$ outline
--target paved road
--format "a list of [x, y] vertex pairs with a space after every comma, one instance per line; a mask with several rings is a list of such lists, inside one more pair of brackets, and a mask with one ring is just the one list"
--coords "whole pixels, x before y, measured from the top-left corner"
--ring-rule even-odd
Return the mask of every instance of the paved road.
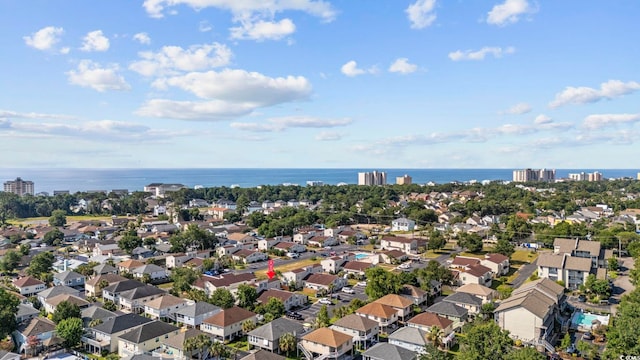
[[517, 288], [521, 286], [535, 271], [537, 268], [537, 258], [533, 263], [529, 264], [522, 265], [518, 271], [518, 275], [511, 284], [513, 288]]
[[[355, 294], [350, 294], [342, 292], [337, 292], [334, 294], [334, 298], [337, 294], [340, 298], [340, 300], [333, 299], [336, 303], [332, 305], [327, 305], [328, 312], [330, 317], [334, 316], [333, 315], [333, 310], [339, 307], [348, 306], [353, 298], [358, 298], [362, 300], [366, 300], [368, 298], [364, 292], [365, 286], [354, 286]], [[303, 316], [302, 322], [307, 323], [312, 323], [315, 319], [322, 305], [317, 301], [309, 307], [303, 310], [296, 311]]]
[[[328, 254], [335, 251], [338, 255], [348, 252], [353, 251], [358, 251], [358, 247], [353, 245], [343, 244], [344, 245], [335, 246], [331, 247], [331, 250], [319, 249], [315, 249], [309, 248], [309, 250], [305, 252], [300, 254], [299, 258], [295, 259], [283, 258], [274, 258], [274, 266], [276, 267], [285, 265], [296, 262], [301, 260], [308, 259], [315, 257], [321, 258], [321, 253], [326, 253]], [[261, 261], [263, 262], [254, 263], [247, 265], [245, 269], [239, 270], [235, 270], [236, 273], [241, 273], [254, 272], [258, 270], [263, 270], [267, 269], [268, 265], [268, 261]]]

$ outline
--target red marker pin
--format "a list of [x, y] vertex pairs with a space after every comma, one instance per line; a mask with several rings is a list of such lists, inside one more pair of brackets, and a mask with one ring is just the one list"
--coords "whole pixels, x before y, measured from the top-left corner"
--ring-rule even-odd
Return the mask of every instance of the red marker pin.
[[271, 258], [269, 261], [268, 259], [268, 270], [266, 274], [270, 280], [271, 279], [276, 275], [276, 274], [274, 270], [274, 262]]

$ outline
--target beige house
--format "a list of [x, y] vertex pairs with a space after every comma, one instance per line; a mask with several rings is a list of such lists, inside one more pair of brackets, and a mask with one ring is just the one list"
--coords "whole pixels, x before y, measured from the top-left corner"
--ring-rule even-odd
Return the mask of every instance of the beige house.
[[575, 257], [565, 253], [557, 254], [541, 254], [538, 258], [537, 262], [538, 268], [538, 275], [542, 278], [547, 278], [553, 281], [560, 281], [564, 282], [566, 288], [571, 289], [576, 289], [585, 283], [588, 276], [591, 272], [592, 268], [592, 259], [584, 257]]
[[133, 269], [134, 269], [142, 266], [146, 264], [144, 262], [132, 259], [128, 259], [130, 260], [123, 261], [115, 265], [118, 270], [118, 273], [122, 274], [123, 273], [131, 273]]
[[335, 291], [339, 290], [348, 283], [345, 279], [336, 275], [315, 273], [310, 275], [304, 280], [305, 284], [305, 287], [310, 288], [316, 290], [320, 290], [322, 289], [328, 291], [332, 290]]
[[453, 332], [453, 321], [444, 317], [438, 315], [434, 313], [427, 312], [423, 312], [415, 316], [407, 321], [407, 327], [413, 327], [418, 328], [426, 332], [430, 332], [434, 326], [439, 328], [443, 330], [444, 337]]
[[493, 273], [492, 275], [491, 269], [479, 264], [475, 265], [471, 265], [466, 269], [455, 270], [458, 272], [458, 280], [461, 285], [472, 284], [478, 284], [489, 287], [492, 285]]
[[303, 352], [307, 359], [337, 359], [335, 360], [345, 359], [353, 354], [353, 340], [352, 336], [329, 328], [320, 328], [302, 337], [299, 346]]
[[242, 323], [247, 320], [257, 323], [256, 314], [252, 312], [236, 306], [228, 309], [225, 309], [208, 318], [201, 324], [200, 329], [205, 332], [211, 334], [222, 341], [231, 340], [242, 334]]
[[476, 296], [481, 299], [483, 304], [493, 302], [498, 297], [498, 293], [494, 290], [485, 286], [478, 284], [466, 284], [456, 289], [455, 291], [470, 294]]
[[159, 354], [163, 357], [167, 357], [172, 359], [185, 360], [191, 360], [193, 355], [199, 354], [199, 350], [189, 351], [184, 351], [184, 344], [185, 340], [203, 334], [203, 332], [197, 329], [191, 328], [189, 329], [182, 329], [175, 335], [171, 334], [168, 338], [161, 340], [161, 349], [155, 351], [154, 354]]
[[107, 284], [107, 286], [111, 285], [118, 282], [127, 280], [127, 278], [114, 274], [105, 274], [101, 275], [98, 275], [90, 279], [85, 282], [85, 292], [86, 296], [102, 296], [102, 289], [99, 284], [104, 280]]
[[294, 285], [298, 288], [302, 287], [304, 283], [303, 280], [311, 274], [321, 272], [324, 270], [321, 266], [314, 266], [310, 265], [305, 267], [295, 269], [282, 273], [282, 279], [283, 283], [288, 284], [296, 283]]
[[162, 347], [161, 341], [167, 339], [171, 336], [175, 336], [179, 334], [180, 329], [167, 323], [160, 321], [153, 321], [136, 327], [120, 336], [118, 342], [118, 354], [121, 358], [151, 352]]
[[393, 327], [394, 327], [398, 320], [397, 310], [390, 306], [375, 302], [366, 305], [360, 308], [355, 311], [356, 314], [377, 322], [381, 332], [386, 332]]
[[191, 303], [186, 300], [167, 293], [160, 296], [144, 304], [144, 313], [153, 319], [161, 319], [169, 317], [177, 311], [185, 307]]
[[343, 264], [345, 264], [346, 260], [341, 257], [337, 256], [336, 256], [322, 260], [320, 264], [321, 264], [323, 271], [327, 273], [334, 274], [338, 272], [342, 269]]
[[400, 237], [396, 236], [384, 236], [381, 241], [380, 245], [383, 250], [398, 250], [403, 252], [406, 254], [415, 254], [417, 251], [417, 241], [416, 239]]
[[399, 320], [402, 321], [406, 320], [412, 314], [412, 310], [413, 302], [409, 299], [400, 295], [394, 294], [388, 294], [374, 301], [376, 303], [377, 303], [389, 306], [396, 310]]
[[308, 296], [307, 295], [295, 293], [288, 291], [276, 289], [270, 289], [265, 291], [258, 297], [257, 301], [263, 304], [266, 304], [270, 298], [274, 298], [278, 299], [283, 302], [286, 311], [289, 311], [295, 308], [300, 307], [306, 304], [308, 300]]
[[37, 293], [46, 289], [45, 283], [33, 277], [29, 276], [25, 276], [13, 281], [13, 285], [18, 289], [20, 294], [24, 296], [31, 296]]
[[379, 329], [378, 322], [355, 314], [350, 314], [336, 321], [330, 328], [345, 334], [351, 335], [354, 343], [360, 343], [365, 349], [369, 343], [374, 340], [378, 341]]
[[43, 307], [47, 313], [52, 314], [55, 312], [57, 305], [64, 301], [66, 301], [72, 304], [78, 305], [81, 310], [89, 307], [91, 303], [77, 296], [72, 295], [68, 294], [62, 294], [47, 299], [42, 303]]
[[481, 260], [481, 264], [491, 269], [491, 270], [495, 277], [505, 276], [509, 273], [510, 269], [510, 262], [508, 257], [504, 255], [496, 253], [486, 254], [483, 260]]

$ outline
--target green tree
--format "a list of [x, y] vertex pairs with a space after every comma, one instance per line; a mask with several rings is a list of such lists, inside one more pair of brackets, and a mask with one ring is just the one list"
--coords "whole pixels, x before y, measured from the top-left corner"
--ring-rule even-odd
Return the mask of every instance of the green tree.
[[495, 322], [489, 322], [485, 323], [474, 323], [468, 331], [465, 338], [461, 339], [461, 349], [458, 358], [462, 360], [482, 360], [486, 359], [499, 360], [503, 360], [512, 347], [512, 340], [508, 337], [508, 332], [501, 330]]
[[262, 305], [262, 311], [263, 315], [270, 314], [275, 318], [281, 317], [285, 312], [285, 307], [283, 302], [279, 298], [270, 297], [267, 302], [267, 303]]
[[440, 350], [434, 346], [430, 344], [426, 344], [423, 351], [418, 357], [418, 360], [447, 360], [451, 358], [448, 354]]
[[365, 292], [371, 300], [375, 300], [387, 294], [398, 294], [402, 288], [402, 285], [396, 275], [380, 267], [373, 267], [365, 270], [365, 275], [368, 280], [365, 288]]
[[20, 263], [21, 257], [19, 253], [13, 250], [8, 250], [5, 254], [0, 260], [0, 271], [5, 272], [12, 272], [17, 266]]
[[185, 339], [183, 345], [184, 351], [192, 355], [196, 350], [198, 353], [198, 359], [202, 360], [205, 350], [211, 347], [212, 343], [211, 339], [208, 335], [204, 334], [198, 334], [197, 336]]
[[79, 344], [84, 331], [83, 327], [83, 323], [81, 319], [76, 317], [61, 319], [56, 326], [56, 331], [57, 335], [61, 337], [64, 341], [65, 347], [70, 348], [74, 347]]
[[211, 346], [209, 350], [210, 350], [210, 355], [211, 355], [218, 358], [219, 359], [227, 358], [229, 355], [229, 351], [227, 347], [222, 343], [217, 341], [214, 341]]
[[255, 322], [250, 319], [246, 319], [242, 324], [242, 330], [245, 334], [248, 333], [256, 328], [256, 326]]
[[111, 311], [115, 311], [117, 310], [117, 306], [113, 301], [107, 300], [106, 300], [103, 305], [103, 308], [106, 310]]
[[49, 217], [48, 221], [51, 226], [56, 226], [54, 227], [62, 226], [66, 225], [67, 220], [66, 219], [66, 211], [62, 210], [55, 210], [51, 212], [51, 217]]
[[258, 296], [257, 291], [255, 287], [244, 284], [239, 285], [237, 291], [238, 306], [250, 310], [254, 307], [256, 300]]
[[330, 318], [328, 313], [328, 309], [326, 305], [322, 305], [322, 306], [319, 311], [317, 317], [317, 322], [318, 328], [322, 327], [326, 327], [330, 325]]
[[16, 315], [20, 301], [17, 297], [4, 289], [5, 288], [0, 287], [0, 339], [4, 339], [8, 335], [15, 330], [17, 326]]
[[182, 292], [187, 291], [191, 288], [191, 284], [193, 284], [198, 278], [198, 274], [192, 269], [188, 267], [179, 267], [171, 270], [170, 278], [173, 282], [173, 288], [174, 295], [179, 296]]
[[440, 348], [442, 344], [442, 338], [444, 334], [443, 330], [437, 326], [432, 326], [430, 330], [427, 334], [426, 336], [427, 340], [431, 342], [435, 348]]
[[19, 250], [20, 254], [24, 256], [29, 255], [31, 249], [31, 245], [27, 243], [28, 244], [24, 244], [20, 245]]
[[27, 274], [40, 278], [42, 278], [44, 274], [50, 273], [55, 259], [54, 255], [50, 252], [41, 252], [33, 257], [29, 266], [26, 270]]
[[142, 240], [137, 234], [135, 230], [128, 230], [122, 237], [118, 242], [118, 247], [123, 250], [129, 254], [136, 248], [142, 246]]
[[297, 346], [297, 340], [296, 336], [291, 333], [286, 333], [281, 336], [279, 343], [279, 349], [287, 354], [289, 354], [295, 350]]
[[508, 353], [504, 358], [506, 360], [545, 360], [546, 356], [538, 351], [532, 347], [524, 347], [522, 348], [516, 349]]
[[225, 288], [217, 288], [211, 295], [209, 302], [224, 309], [230, 308], [234, 306], [235, 300], [231, 292]]
[[89, 277], [94, 275], [94, 270], [92, 269], [100, 263], [92, 261], [91, 262], [84, 264], [80, 264], [79, 267], [78, 265], [74, 271], [83, 275], [86, 277]]
[[457, 236], [459, 237], [458, 241], [458, 245], [463, 248], [466, 248], [469, 252], [476, 253], [481, 251], [483, 245], [482, 238], [478, 235], [474, 233], [461, 233]]
[[64, 238], [64, 233], [57, 228], [55, 228], [45, 233], [45, 234], [43, 238], [44, 242], [49, 246], [56, 246], [62, 244], [62, 242]]
[[560, 346], [563, 350], [569, 347], [572, 343], [571, 337], [569, 333], [567, 332], [563, 338], [562, 338]]
[[617, 258], [613, 257], [611, 258], [609, 258], [607, 262], [607, 267], [609, 271], [617, 271], [619, 267], [619, 263]]
[[443, 234], [441, 232], [437, 231], [430, 231], [429, 236], [428, 244], [427, 246], [428, 250], [438, 251], [442, 249], [446, 246], [447, 241]]
[[81, 318], [81, 311], [78, 305], [72, 303], [68, 301], [62, 301], [57, 305], [52, 317], [52, 321], [57, 324], [58, 323], [65, 319], [72, 318]]
[[504, 255], [510, 258], [513, 253], [515, 252], [515, 248], [513, 244], [509, 240], [501, 238], [502, 239], [499, 239], [495, 246], [493, 250], [495, 253], [499, 253]]

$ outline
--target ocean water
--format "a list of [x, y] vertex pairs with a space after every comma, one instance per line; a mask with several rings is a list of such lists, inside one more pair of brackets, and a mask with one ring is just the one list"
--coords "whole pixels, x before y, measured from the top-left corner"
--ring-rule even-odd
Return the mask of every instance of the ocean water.
[[[430, 182], [441, 184], [456, 181], [511, 180], [513, 169], [268, 169], [264, 168], [252, 169], [221, 168], [223, 169], [0, 169], [0, 180], [5, 181], [20, 177], [24, 180], [34, 181], [35, 193], [44, 192], [51, 193], [55, 190], [67, 190], [73, 193], [80, 191], [125, 189], [131, 191], [142, 191], [145, 185], [152, 183], [179, 183], [191, 188], [197, 185], [208, 187], [237, 185], [241, 187], [254, 187], [260, 185], [298, 184], [305, 187], [307, 181], [321, 181], [329, 185], [335, 185], [339, 183], [356, 184], [358, 172], [369, 171], [387, 171], [387, 183], [395, 183], [395, 178], [406, 174], [412, 177], [414, 183], [423, 184]], [[638, 169], [556, 169], [556, 178], [563, 178], [572, 173], [600, 171], [605, 178], [637, 177]]]

